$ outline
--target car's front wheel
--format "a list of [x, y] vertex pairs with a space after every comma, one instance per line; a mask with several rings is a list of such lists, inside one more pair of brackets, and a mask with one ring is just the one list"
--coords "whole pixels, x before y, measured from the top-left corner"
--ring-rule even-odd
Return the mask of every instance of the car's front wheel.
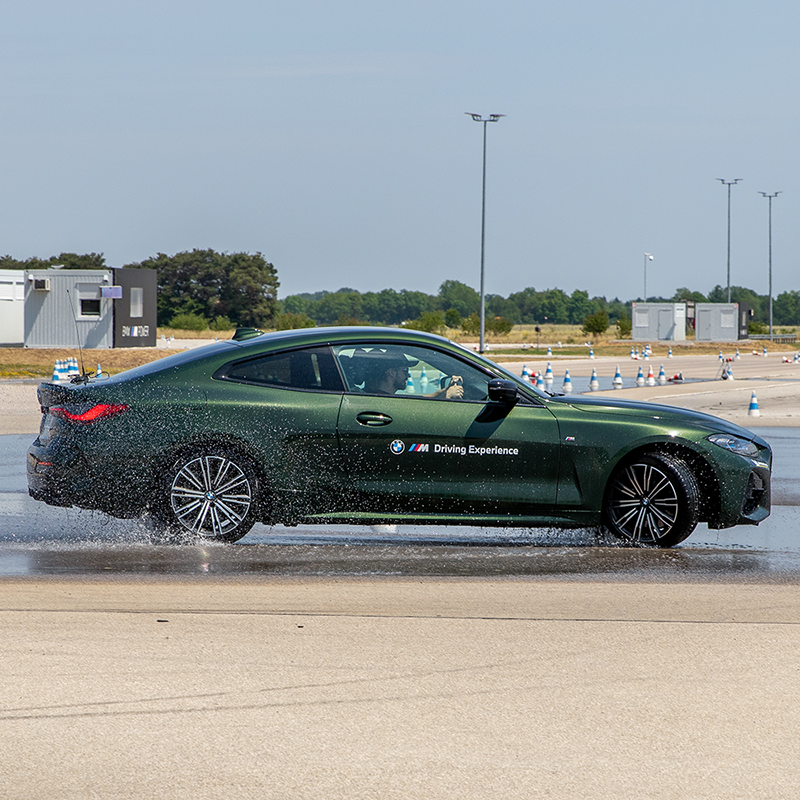
[[257, 520], [259, 481], [255, 470], [247, 459], [240, 455], [223, 449], [209, 449], [182, 454], [174, 460], [164, 475], [155, 509], [157, 521], [172, 535], [181, 537], [192, 536], [223, 542], [234, 542], [246, 535]]
[[614, 535], [631, 543], [671, 547], [686, 539], [696, 527], [699, 515], [699, 488], [694, 475], [686, 463], [676, 458], [661, 454], [642, 455], [624, 466], [614, 474], [607, 489], [604, 510], [605, 523]]

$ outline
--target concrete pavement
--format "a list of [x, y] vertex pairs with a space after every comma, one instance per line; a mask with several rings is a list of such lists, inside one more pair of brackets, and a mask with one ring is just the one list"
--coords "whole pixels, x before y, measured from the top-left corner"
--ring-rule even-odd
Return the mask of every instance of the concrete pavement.
[[4, 796], [11, 798], [347, 798], [710, 798], [795, 797], [800, 773], [797, 721], [800, 710], [800, 595], [794, 585], [593, 583], [471, 580], [210, 581], [189, 582], [3, 581], [0, 585], [1, 686], [0, 739]]

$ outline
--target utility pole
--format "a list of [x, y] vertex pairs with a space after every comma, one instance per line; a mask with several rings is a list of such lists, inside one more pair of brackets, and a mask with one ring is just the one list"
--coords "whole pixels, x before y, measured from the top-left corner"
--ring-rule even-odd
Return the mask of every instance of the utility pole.
[[479, 352], [484, 353], [485, 333], [485, 312], [484, 267], [485, 235], [485, 211], [486, 189], [486, 145], [487, 141], [486, 126], [488, 122], [497, 122], [506, 115], [500, 114], [492, 114], [484, 120], [480, 114], [464, 112], [475, 121], [483, 123], [483, 159], [482, 182], [482, 202], [481, 235], [480, 282], [480, 327]]
[[764, 197], [768, 198], [769, 202], [769, 333], [770, 341], [773, 341], [773, 296], [772, 273], [772, 199], [782, 192], [777, 191], [772, 194], [762, 192], [758, 192]]
[[727, 192], [727, 303], [731, 302], [730, 258], [731, 228], [731, 186], [736, 184], [742, 180], [740, 177], [731, 181], [727, 181], [724, 179], [717, 179], [724, 185], [728, 187]]

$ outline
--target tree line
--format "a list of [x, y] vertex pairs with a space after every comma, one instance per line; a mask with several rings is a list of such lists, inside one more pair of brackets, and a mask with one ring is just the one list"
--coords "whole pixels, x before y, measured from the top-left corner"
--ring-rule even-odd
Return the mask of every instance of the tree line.
[[[426, 329], [462, 328], [468, 332], [477, 331], [480, 296], [475, 289], [457, 280], [444, 280], [436, 294], [407, 290], [384, 289], [377, 292], [360, 292], [352, 288], [290, 295], [278, 301], [278, 270], [259, 253], [220, 253], [206, 248], [169, 255], [161, 253], [142, 261], [123, 265], [127, 268], [152, 268], [158, 271], [158, 325], [171, 326], [178, 317], [221, 327], [232, 324], [282, 328], [337, 324], [358, 324], [397, 325], [410, 322]], [[629, 323], [632, 301], [590, 295], [580, 289], [568, 294], [559, 288], [540, 290], [529, 287], [504, 297], [498, 294], [486, 295], [486, 330], [503, 333], [514, 324], [586, 324], [587, 318], [606, 319], [610, 325]], [[17, 260], [8, 255], [0, 257], [0, 269], [44, 269], [58, 264], [67, 269], [108, 269], [103, 253], [76, 254], [64, 252], [46, 259]], [[773, 299], [773, 325], [800, 325], [800, 291], [783, 292]], [[765, 325], [769, 318], [769, 298], [745, 287], [731, 286], [731, 302], [749, 303], [756, 325]], [[727, 290], [719, 284], [706, 294], [682, 286], [670, 297], [648, 297], [648, 302], [726, 302]]]

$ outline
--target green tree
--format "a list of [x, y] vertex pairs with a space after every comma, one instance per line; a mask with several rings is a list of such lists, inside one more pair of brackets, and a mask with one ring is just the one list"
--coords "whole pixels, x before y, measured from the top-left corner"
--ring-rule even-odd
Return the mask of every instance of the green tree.
[[314, 327], [316, 322], [303, 313], [284, 312], [276, 315], [274, 322], [274, 328], [277, 330], [288, 330]]
[[696, 291], [692, 291], [685, 287], [678, 288], [673, 296], [669, 300], [669, 302], [675, 303], [687, 301], [692, 302], [708, 302], [706, 296], [701, 293]]
[[603, 310], [593, 314], [587, 315], [583, 321], [582, 330], [584, 334], [591, 334], [595, 336], [599, 336], [606, 332], [609, 326], [609, 319], [607, 311]]
[[278, 281], [275, 267], [266, 261], [261, 254], [234, 253], [230, 254], [195, 249], [170, 256], [162, 253], [139, 263], [126, 265], [131, 268], [150, 268], [158, 270], [158, 322], [162, 325], [168, 324], [174, 315], [180, 313], [194, 313], [209, 319], [224, 315], [237, 324], [258, 327], [268, 327], [275, 315]]
[[478, 292], [460, 281], [452, 280], [446, 280], [440, 285], [438, 297], [441, 309], [455, 308], [462, 317], [466, 317], [480, 309], [480, 296]]
[[587, 316], [593, 312], [592, 303], [589, 299], [588, 292], [581, 290], [575, 290], [570, 296], [567, 302], [567, 311], [570, 324], [580, 324]]
[[478, 313], [474, 312], [467, 317], [462, 319], [461, 328], [465, 335], [472, 336], [479, 336], [480, 330], [480, 318]]
[[617, 327], [619, 335], [619, 338], [625, 338], [631, 335], [632, 327], [632, 322], [631, 317], [624, 313], [623, 315], [619, 316], [617, 322]]
[[452, 328], [459, 328], [462, 322], [462, 318], [459, 312], [453, 308], [449, 308], [444, 315], [444, 320], [447, 327]]
[[424, 311], [419, 318], [406, 322], [404, 326], [410, 329], [440, 334], [444, 332], [445, 326], [445, 319], [443, 311]]
[[489, 317], [485, 318], [485, 329], [490, 333], [503, 336], [508, 335], [512, 329], [514, 324], [513, 321], [507, 318], [496, 316], [498, 317]]
[[314, 317], [318, 324], [327, 325], [336, 323], [342, 320], [362, 320], [362, 308], [361, 295], [357, 292], [350, 290], [341, 290], [336, 292], [326, 294], [316, 305]]
[[784, 292], [777, 296], [773, 302], [773, 324], [784, 325], [800, 325], [800, 291], [792, 290], [793, 291]]

